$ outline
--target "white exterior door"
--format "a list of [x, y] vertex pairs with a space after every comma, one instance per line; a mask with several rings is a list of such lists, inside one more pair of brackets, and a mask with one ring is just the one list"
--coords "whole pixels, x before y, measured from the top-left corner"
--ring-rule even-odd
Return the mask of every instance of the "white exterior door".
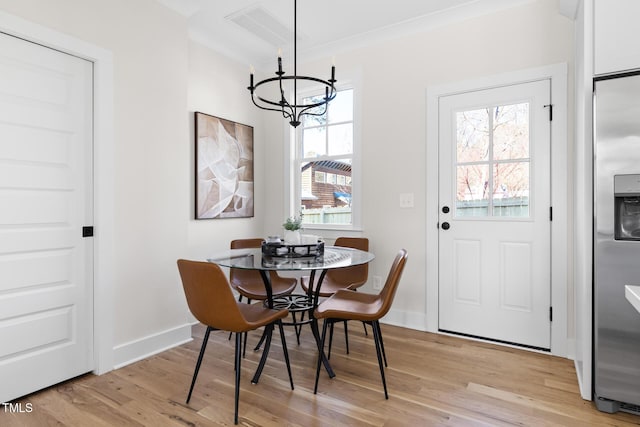
[[548, 105], [550, 101], [550, 80], [532, 82], [441, 97], [439, 104], [439, 330], [549, 350], [551, 345], [550, 301], [551, 289], [550, 256], [550, 123]]
[[82, 238], [83, 226], [92, 226], [92, 63], [57, 51], [0, 33], [0, 379], [0, 402], [5, 402], [92, 370], [93, 366], [93, 238]]

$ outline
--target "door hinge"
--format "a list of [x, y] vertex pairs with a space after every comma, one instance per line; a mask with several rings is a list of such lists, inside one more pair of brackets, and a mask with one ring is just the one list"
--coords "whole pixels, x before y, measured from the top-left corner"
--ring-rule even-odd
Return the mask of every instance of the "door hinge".
[[552, 209], [554, 208], [550, 207], [549, 210], [549, 218], [551, 222], [553, 219], [553, 213]]
[[553, 119], [553, 104], [548, 104], [543, 106], [545, 107], [543, 108], [549, 108], [549, 121], [552, 121]]
[[549, 318], [552, 323], [553, 320], [553, 310], [551, 306], [549, 309]]
[[94, 232], [93, 227], [94, 226], [83, 226], [82, 231], [82, 237], [92, 237]]

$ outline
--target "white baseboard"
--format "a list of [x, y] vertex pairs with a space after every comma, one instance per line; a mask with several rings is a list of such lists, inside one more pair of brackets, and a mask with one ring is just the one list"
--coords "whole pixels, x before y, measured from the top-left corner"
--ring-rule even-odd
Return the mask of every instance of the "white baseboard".
[[122, 367], [188, 342], [192, 340], [192, 325], [189, 323], [132, 341], [117, 346], [113, 348], [114, 362], [114, 369], [118, 369]]

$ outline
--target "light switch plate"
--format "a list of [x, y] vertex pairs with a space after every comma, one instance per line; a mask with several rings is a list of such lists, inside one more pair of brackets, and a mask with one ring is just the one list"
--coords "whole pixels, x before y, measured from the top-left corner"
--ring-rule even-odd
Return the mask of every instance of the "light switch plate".
[[414, 206], [414, 194], [412, 193], [401, 193], [399, 197], [400, 203], [400, 208], [413, 208]]

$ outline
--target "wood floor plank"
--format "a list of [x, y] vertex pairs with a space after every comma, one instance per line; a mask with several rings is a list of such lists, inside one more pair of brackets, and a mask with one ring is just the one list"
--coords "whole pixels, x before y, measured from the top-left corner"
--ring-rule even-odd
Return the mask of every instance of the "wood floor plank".
[[[593, 403], [581, 399], [572, 361], [544, 354], [482, 342], [382, 325], [385, 348], [389, 365], [385, 371], [390, 399], [385, 401], [372, 335], [353, 322], [349, 329], [350, 354], [346, 354], [343, 329], [339, 326], [335, 330], [331, 359], [337, 377], [329, 379], [325, 371], [321, 372], [318, 394], [313, 394], [317, 349], [309, 329], [304, 329], [298, 346], [292, 327], [285, 329], [296, 390], [290, 389], [279, 335], [274, 335], [268, 360], [258, 384], [250, 383], [262, 353], [252, 350], [261, 335], [261, 330], [249, 333], [246, 356], [242, 361], [239, 415], [241, 426], [360, 426], [364, 427], [437, 426], [640, 426], [640, 416], [626, 413], [608, 414], [598, 412]], [[227, 332], [212, 333], [190, 404], [185, 403], [195, 364], [202, 342], [204, 328], [200, 325], [194, 328], [194, 340], [183, 345], [101, 376], [87, 375], [17, 400], [24, 407], [28, 402], [33, 409], [30, 413], [0, 412], [0, 427], [80, 426], [233, 426], [234, 384], [234, 340], [229, 341]]]

